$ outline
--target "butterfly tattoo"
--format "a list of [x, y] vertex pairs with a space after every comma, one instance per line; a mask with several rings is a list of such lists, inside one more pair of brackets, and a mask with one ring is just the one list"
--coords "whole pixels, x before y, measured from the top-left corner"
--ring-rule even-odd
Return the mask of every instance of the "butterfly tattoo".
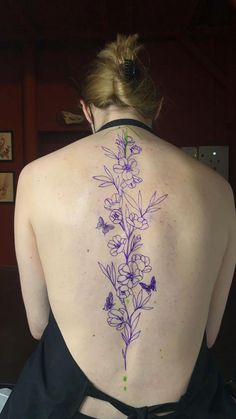
[[106, 299], [106, 300], [103, 310], [107, 311], [111, 309], [112, 309], [112, 308], [115, 304], [113, 302], [113, 296], [112, 292], [109, 292], [109, 294], [107, 298]]
[[154, 276], [151, 279], [150, 284], [148, 285], [142, 282], [139, 283], [142, 288], [148, 292], [149, 295], [151, 292], [152, 291], [156, 291], [156, 280]]
[[104, 222], [104, 220], [100, 215], [99, 220], [97, 224], [97, 228], [96, 226], [97, 229], [102, 229], [102, 231], [104, 234], [104, 235], [110, 231], [111, 230], [115, 228], [113, 225], [109, 224]]

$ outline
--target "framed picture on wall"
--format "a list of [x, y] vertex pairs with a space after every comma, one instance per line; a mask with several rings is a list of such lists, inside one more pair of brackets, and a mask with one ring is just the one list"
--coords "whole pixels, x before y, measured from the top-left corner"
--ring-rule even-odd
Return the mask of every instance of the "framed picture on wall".
[[0, 161], [12, 161], [13, 159], [13, 132], [11, 131], [0, 131]]
[[14, 172], [4, 172], [0, 171], [0, 204], [3, 203], [14, 203], [15, 197], [14, 178]]

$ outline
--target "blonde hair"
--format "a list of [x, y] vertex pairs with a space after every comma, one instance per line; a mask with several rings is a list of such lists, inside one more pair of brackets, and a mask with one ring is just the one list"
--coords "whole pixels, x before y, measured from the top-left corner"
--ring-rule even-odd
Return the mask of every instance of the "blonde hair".
[[137, 54], [143, 49], [143, 45], [138, 43], [138, 34], [126, 36], [118, 34], [116, 41], [107, 44], [97, 55], [85, 79], [82, 90], [82, 97], [87, 104], [93, 104], [99, 108], [104, 109], [111, 105], [117, 105], [121, 107], [132, 107], [141, 115], [148, 118], [153, 118], [160, 107], [162, 102], [162, 98], [148, 72], [147, 68], [143, 65]]

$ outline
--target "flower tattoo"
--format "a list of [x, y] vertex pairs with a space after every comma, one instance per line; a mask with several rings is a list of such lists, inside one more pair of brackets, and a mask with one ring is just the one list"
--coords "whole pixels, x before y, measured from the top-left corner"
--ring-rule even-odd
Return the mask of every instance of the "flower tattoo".
[[117, 148], [117, 154], [109, 148], [102, 147], [106, 157], [116, 161], [110, 169], [104, 165], [105, 175], [93, 176], [93, 179], [99, 182], [99, 187], [113, 187], [115, 190], [111, 196], [104, 200], [104, 209], [109, 212], [108, 216], [111, 224], [107, 223], [100, 215], [96, 228], [101, 230], [104, 236], [117, 227], [120, 234], [116, 234], [106, 243], [112, 257], [123, 254], [124, 260], [116, 269], [113, 262], [105, 265], [98, 261], [102, 274], [110, 281], [111, 289], [102, 308], [106, 314], [108, 325], [116, 329], [120, 334], [124, 344], [122, 351], [123, 362], [125, 370], [127, 369], [127, 355], [130, 344], [140, 337], [141, 330], [137, 330], [142, 311], [154, 309], [148, 305], [153, 293], [157, 291], [157, 282], [154, 274], [147, 282], [146, 277], [152, 269], [149, 257], [137, 251], [142, 247], [140, 232], [149, 228], [148, 214], [160, 210], [159, 204], [167, 198], [168, 194], [157, 197], [157, 192], [153, 193], [146, 208], [143, 205], [142, 195], [140, 189], [136, 201], [127, 191], [134, 189], [144, 180], [139, 176], [140, 172], [136, 158], [143, 150], [128, 133], [127, 127], [117, 137], [115, 144]]
[[113, 236], [113, 240], [110, 240], [108, 243], [108, 247], [110, 248], [110, 252], [112, 256], [116, 256], [117, 254], [122, 252], [123, 250], [124, 252], [124, 247], [126, 242], [126, 238], [121, 238], [121, 236], [117, 235], [115, 236]]

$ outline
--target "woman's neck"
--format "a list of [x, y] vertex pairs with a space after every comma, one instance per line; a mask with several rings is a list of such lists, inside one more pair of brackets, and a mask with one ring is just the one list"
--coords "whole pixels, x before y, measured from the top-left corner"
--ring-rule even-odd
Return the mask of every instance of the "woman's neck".
[[95, 130], [96, 131], [97, 131], [104, 125], [111, 121], [119, 119], [132, 119], [140, 121], [150, 127], [152, 126], [152, 121], [149, 119], [143, 117], [135, 111], [130, 108], [126, 108], [128, 109], [112, 106], [111, 106], [105, 110], [93, 107], [92, 111], [93, 115]]

